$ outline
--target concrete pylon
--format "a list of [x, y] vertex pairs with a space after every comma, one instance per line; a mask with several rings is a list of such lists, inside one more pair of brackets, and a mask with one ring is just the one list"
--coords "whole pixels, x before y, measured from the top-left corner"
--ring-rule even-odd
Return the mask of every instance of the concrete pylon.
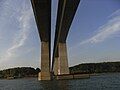
[[60, 62], [59, 64], [59, 57], [58, 48], [57, 46], [57, 50], [55, 56], [55, 61], [53, 71], [54, 69], [54, 75], [58, 75], [58, 71], [60, 64], [59, 66]]
[[41, 45], [41, 72], [39, 73], [38, 80], [50, 80], [51, 79], [50, 74], [50, 60], [49, 56], [50, 58], [49, 49], [49, 42], [43, 42], [42, 40]]
[[54, 75], [58, 75], [59, 65], [59, 57], [55, 57], [54, 68]]
[[69, 70], [68, 61], [67, 48], [66, 43], [58, 43], [58, 51], [59, 57], [59, 61], [58, 66], [59, 64], [58, 73], [60, 75], [65, 74], [69, 74]]

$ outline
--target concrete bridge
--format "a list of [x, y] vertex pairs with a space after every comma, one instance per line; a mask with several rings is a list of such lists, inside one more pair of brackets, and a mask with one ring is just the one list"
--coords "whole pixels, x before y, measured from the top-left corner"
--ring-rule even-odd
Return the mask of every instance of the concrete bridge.
[[39, 80], [50, 80], [51, 78], [51, 72], [54, 72], [55, 75], [69, 74], [68, 60], [67, 53], [67, 48], [66, 41], [70, 27], [72, 23], [74, 17], [78, 6], [80, 1], [81, 0], [59, 0], [58, 7], [57, 15], [56, 28], [55, 33], [54, 46], [52, 60], [52, 66], [50, 66], [51, 58], [51, 0], [31, 0], [32, 5], [34, 14], [35, 16], [36, 22], [38, 29], [41, 41], [41, 73], [39, 73]]

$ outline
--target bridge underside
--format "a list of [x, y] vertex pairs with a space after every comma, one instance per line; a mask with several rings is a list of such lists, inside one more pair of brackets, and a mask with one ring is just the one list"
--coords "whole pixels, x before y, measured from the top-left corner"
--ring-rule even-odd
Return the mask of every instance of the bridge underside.
[[68, 60], [67, 53], [67, 48], [66, 41], [70, 27], [71, 25], [75, 14], [80, 1], [81, 0], [59, 0], [58, 7], [57, 18], [56, 25], [55, 38], [54, 45], [52, 63], [52, 70], [53, 70], [55, 75], [62, 74], [69, 74]]
[[51, 58], [50, 59], [51, 52], [50, 54], [51, 50], [50, 49], [51, 45], [50, 47], [51, 43], [51, 0], [31, 0], [31, 3], [32, 5], [35, 18], [38, 29], [39, 34], [41, 41], [41, 73], [39, 73], [38, 79], [41, 80], [50, 80], [50, 60]]
[[[67, 48], [66, 41], [69, 30], [70, 27], [73, 20], [75, 14], [80, 1], [81, 0], [59, 0], [58, 7], [57, 17], [56, 26], [55, 36], [54, 45], [52, 61], [52, 72], [54, 69], [54, 72], [56, 75], [61, 74], [69, 74], [68, 61], [67, 52]], [[50, 66], [51, 46], [51, 0], [31, 0], [31, 5], [32, 3], [33, 10], [37, 25], [39, 34], [41, 41], [41, 73], [39, 73], [39, 80], [50, 80]]]

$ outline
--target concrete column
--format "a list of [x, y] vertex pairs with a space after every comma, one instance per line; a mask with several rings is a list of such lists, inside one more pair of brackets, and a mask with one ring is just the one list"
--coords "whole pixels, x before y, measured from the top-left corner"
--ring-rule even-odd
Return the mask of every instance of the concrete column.
[[59, 58], [60, 64], [59, 68], [61, 69], [58, 70], [58, 74], [69, 74], [68, 60], [67, 53], [67, 48], [66, 43], [60, 43], [58, 44], [58, 48]]
[[59, 60], [58, 57], [55, 57], [54, 68], [54, 74], [57, 75], [58, 75], [59, 64]]
[[41, 72], [39, 73], [38, 80], [50, 80], [51, 79], [50, 76], [50, 64], [49, 51], [49, 42], [41, 42]]

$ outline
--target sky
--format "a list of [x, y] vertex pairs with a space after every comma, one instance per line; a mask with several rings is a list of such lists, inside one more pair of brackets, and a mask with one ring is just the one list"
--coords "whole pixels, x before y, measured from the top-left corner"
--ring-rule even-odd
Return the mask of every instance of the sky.
[[[75, 16], [69, 31], [69, 34], [67, 38], [67, 44], [68, 58], [69, 66], [73, 66], [82, 63], [94, 63], [101, 62], [116, 61], [120, 61], [120, 40], [119, 42], [120, 36], [120, 0], [81, 0], [80, 4], [79, 5]], [[35, 68], [40, 67], [41, 57], [40, 52], [41, 54], [41, 47], [40, 49], [41, 44], [34, 16], [31, 5], [30, 0], [0, 0], [0, 69], [4, 69], [14, 67], [33, 67]], [[54, 37], [56, 21], [57, 9], [58, 0], [52, 0], [52, 4], [51, 27], [52, 34], [51, 36], [52, 44], [51, 51], [53, 48]]]

